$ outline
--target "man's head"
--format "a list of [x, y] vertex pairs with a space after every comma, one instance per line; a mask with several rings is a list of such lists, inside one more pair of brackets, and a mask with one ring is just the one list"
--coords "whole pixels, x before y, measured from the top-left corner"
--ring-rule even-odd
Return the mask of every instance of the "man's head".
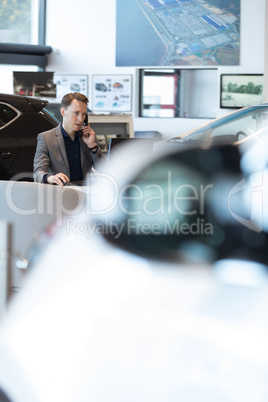
[[88, 101], [89, 102], [88, 98], [84, 95], [80, 93], [76, 92], [72, 93], [69, 93], [63, 96], [61, 103], [61, 107], [66, 108], [68, 108], [72, 102], [72, 101], [76, 99], [76, 100], [84, 103], [87, 105]]
[[83, 123], [85, 119], [87, 112], [87, 108], [88, 98], [84, 95], [77, 92], [69, 93], [65, 95], [62, 99], [60, 112], [63, 117], [63, 127], [66, 132], [72, 137], [76, 132], [80, 130]]

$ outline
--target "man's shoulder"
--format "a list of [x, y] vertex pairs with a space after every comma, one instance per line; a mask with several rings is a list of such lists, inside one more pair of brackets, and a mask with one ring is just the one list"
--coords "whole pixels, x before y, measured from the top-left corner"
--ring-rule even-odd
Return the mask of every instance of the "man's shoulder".
[[61, 133], [61, 130], [60, 125], [61, 127], [60, 123], [59, 125], [49, 130], [39, 133], [39, 137], [40, 136], [47, 138], [53, 136], [54, 136]]

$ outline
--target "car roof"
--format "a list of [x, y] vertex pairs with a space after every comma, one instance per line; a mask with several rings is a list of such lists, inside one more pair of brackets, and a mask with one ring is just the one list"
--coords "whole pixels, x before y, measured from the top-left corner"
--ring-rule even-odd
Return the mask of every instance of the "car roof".
[[32, 108], [36, 109], [37, 111], [41, 111], [48, 103], [48, 101], [31, 97], [28, 97], [17, 95], [8, 94], [0, 93], [0, 102], [5, 102], [12, 105], [13, 106], [18, 109], [22, 112], [32, 111]]

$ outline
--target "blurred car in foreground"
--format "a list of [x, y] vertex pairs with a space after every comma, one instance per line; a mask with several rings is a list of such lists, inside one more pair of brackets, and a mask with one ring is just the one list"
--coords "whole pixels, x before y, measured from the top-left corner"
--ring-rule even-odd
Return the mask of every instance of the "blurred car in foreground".
[[255, 105], [236, 110], [222, 117], [216, 119], [178, 137], [175, 137], [168, 140], [156, 143], [156, 147], [181, 145], [190, 142], [194, 142], [196, 145], [201, 144], [208, 146], [212, 144], [222, 143], [233, 144], [245, 147], [250, 147], [254, 143], [268, 134], [268, 103]]
[[[7, 240], [10, 245], [8, 262], [10, 267], [9, 273], [10, 291], [15, 292], [20, 290], [27, 276], [28, 267], [31, 263], [31, 256], [29, 255], [36, 241], [42, 237], [46, 231], [59, 224], [65, 215], [70, 214], [76, 209], [80, 201], [80, 192], [74, 187], [65, 187], [50, 185], [46, 185], [34, 182], [30, 182], [7, 180], [8, 181], [0, 180], [0, 222], [2, 225], [2, 231], [0, 228], [0, 273], [1, 271], [2, 263], [5, 263], [3, 245]], [[10, 232], [10, 239], [7, 239], [3, 234], [3, 227]], [[3, 279], [0, 275], [1, 279], [0, 285], [3, 285]]]
[[28, 180], [32, 178], [33, 160], [37, 142], [37, 135], [41, 132], [52, 128], [59, 124], [58, 120], [44, 109], [48, 102], [44, 100], [16, 95], [0, 94], [0, 180], [8, 180], [19, 174], [21, 180], [26, 179]]
[[[86, 197], [82, 211], [67, 217], [62, 227], [38, 256], [23, 289], [11, 302], [0, 332], [0, 385], [3, 401], [22, 402], [73, 402], [178, 401], [197, 402], [268, 401], [268, 342], [268, 290], [266, 230], [262, 230], [257, 214], [260, 204], [252, 205], [247, 202], [251, 195], [251, 188], [243, 184], [251, 177], [245, 175], [240, 167], [241, 156], [237, 147], [221, 146], [202, 149], [190, 146], [185, 150], [163, 151], [150, 157], [132, 145], [133, 158], [123, 148], [113, 154], [107, 171], [106, 165], [87, 181], [92, 190], [92, 196]], [[267, 226], [267, 214], [263, 208], [263, 224]]]

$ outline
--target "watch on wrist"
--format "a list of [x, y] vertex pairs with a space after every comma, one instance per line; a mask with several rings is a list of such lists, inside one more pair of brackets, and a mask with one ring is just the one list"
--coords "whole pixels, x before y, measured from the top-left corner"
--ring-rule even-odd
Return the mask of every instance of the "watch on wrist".
[[97, 143], [94, 147], [88, 149], [91, 151], [97, 151], [98, 147]]

